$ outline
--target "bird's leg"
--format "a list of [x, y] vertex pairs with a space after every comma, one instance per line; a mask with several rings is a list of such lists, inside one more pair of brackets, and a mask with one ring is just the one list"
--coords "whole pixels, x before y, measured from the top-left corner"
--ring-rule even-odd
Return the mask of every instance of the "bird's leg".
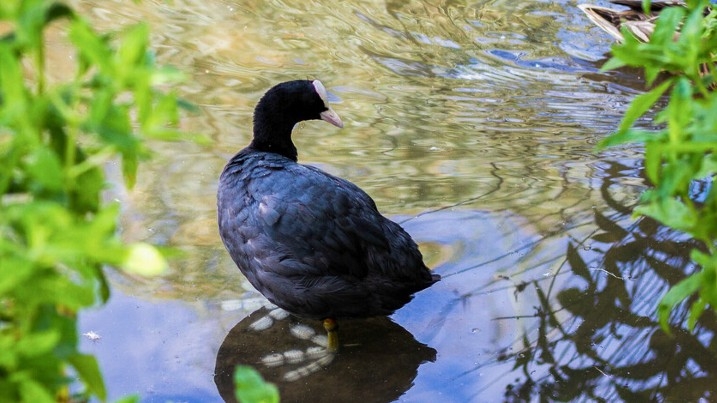
[[336, 353], [339, 347], [338, 332], [338, 324], [336, 320], [332, 318], [327, 318], [323, 320], [323, 326], [327, 333], [328, 342], [327, 343], [327, 351], [330, 353]]

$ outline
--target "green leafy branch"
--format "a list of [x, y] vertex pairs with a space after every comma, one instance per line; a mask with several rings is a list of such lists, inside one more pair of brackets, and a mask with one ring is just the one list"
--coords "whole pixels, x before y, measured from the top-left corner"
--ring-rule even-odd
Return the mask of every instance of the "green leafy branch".
[[[687, 7], [670, 7], [662, 9], [649, 42], [642, 43], [623, 29], [624, 43], [615, 45], [612, 50], [613, 56], [603, 68], [611, 69], [626, 65], [644, 68], [648, 84], [653, 84], [663, 72], [669, 74], [661, 83], [632, 101], [617, 131], [600, 143], [601, 148], [628, 143], [643, 143], [645, 147], [645, 172], [653, 187], [642, 195], [640, 205], [633, 210], [635, 214], [653, 217], [664, 224], [688, 234], [702, 242], [704, 248], [691, 251], [692, 260], [700, 267], [698, 271], [674, 286], [664, 297], [658, 307], [659, 321], [667, 332], [670, 313], [677, 304], [696, 293], [697, 298], [690, 308], [688, 327], [692, 329], [707, 306], [717, 307], [717, 191], [713, 184], [717, 168], [717, 95], [712, 90], [716, 88], [715, 65], [717, 58], [717, 14], [706, 0], [687, 1]], [[654, 124], [661, 129], [649, 130], [635, 128], [635, 122], [652, 110], [655, 110]], [[693, 194], [697, 184], [702, 184], [700, 194]], [[660, 101], [667, 94], [667, 106], [660, 106]]]
[[[150, 154], [144, 142], [148, 139], [177, 139], [181, 133], [174, 128], [178, 119], [178, 100], [172, 92], [162, 93], [154, 88], [175, 82], [182, 77], [176, 70], [157, 67], [149, 45], [149, 30], [145, 24], [137, 24], [115, 34], [105, 35], [96, 32], [69, 7], [57, 1], [43, 0], [3, 0], [0, 4], [0, 21], [11, 29], [0, 38], [0, 401], [49, 402], [68, 399], [70, 374], [74, 374], [85, 387], [84, 395], [106, 400], [106, 390], [96, 358], [79, 352], [76, 315], [79, 310], [106, 301], [110, 292], [102, 269], [106, 264], [142, 274], [157, 274], [167, 266], [165, 260], [152, 246], [142, 243], [126, 244], [117, 234], [118, 204], [102, 205], [100, 197], [106, 186], [103, 166], [119, 156], [125, 183], [130, 186], [135, 184], [139, 162]], [[50, 82], [47, 75], [45, 32], [50, 25], [60, 26], [66, 32], [75, 52], [74, 76], [55, 84]]]

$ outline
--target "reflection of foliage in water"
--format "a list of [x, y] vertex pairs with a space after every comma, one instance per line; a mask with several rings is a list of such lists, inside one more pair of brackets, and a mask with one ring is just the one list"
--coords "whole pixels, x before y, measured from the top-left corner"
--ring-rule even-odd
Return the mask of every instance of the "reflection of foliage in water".
[[[549, 302], [552, 287], [542, 287], [537, 281], [533, 283], [540, 300], [535, 315], [539, 321], [537, 337], [531, 341], [527, 335], [523, 337], [523, 350], [503, 354], [499, 360], [515, 360], [515, 368], [522, 371], [523, 377], [506, 388], [505, 401], [521, 401], [535, 394], [562, 401], [589, 398], [598, 401], [610, 401], [618, 398], [631, 401], [695, 400], [715, 394], [714, 376], [717, 370], [717, 356], [712, 341], [717, 325], [713, 314], [704, 315], [691, 334], [680, 327], [688, 313], [687, 308], [676, 310], [672, 318], [673, 339], [662, 331], [654, 315], [657, 304], [667, 288], [696, 270], [689, 260], [689, 250], [700, 246], [694, 241], [647, 218], [627, 225], [619, 224], [631, 210], [610, 197], [608, 190], [611, 181], [606, 180], [602, 186], [602, 194], [613, 211], [608, 215], [595, 211], [595, 222], [600, 231], [590, 236], [591, 246], [586, 248], [587, 242], [573, 239], [568, 246], [565, 261], [577, 280], [554, 296], [560, 307]], [[528, 287], [521, 287], [515, 293], [521, 292]]]

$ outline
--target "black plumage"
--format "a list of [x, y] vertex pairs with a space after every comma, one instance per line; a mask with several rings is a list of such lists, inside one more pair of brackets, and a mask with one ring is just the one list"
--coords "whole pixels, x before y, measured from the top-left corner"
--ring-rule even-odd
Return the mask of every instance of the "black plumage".
[[343, 125], [337, 114], [329, 107], [324, 86], [318, 81], [299, 80], [279, 84], [266, 93], [255, 109], [253, 141], [230, 160], [221, 174], [218, 191], [218, 220], [221, 237], [232, 258], [253, 286], [276, 305], [296, 315], [317, 319], [387, 315], [409, 302], [414, 293], [428, 287], [440, 279], [425, 266], [416, 244], [400, 226], [382, 216], [370, 196], [350, 182], [326, 173], [317, 168], [297, 163], [297, 151], [291, 139], [291, 132], [295, 124], [303, 120], [322, 119], [339, 127]]

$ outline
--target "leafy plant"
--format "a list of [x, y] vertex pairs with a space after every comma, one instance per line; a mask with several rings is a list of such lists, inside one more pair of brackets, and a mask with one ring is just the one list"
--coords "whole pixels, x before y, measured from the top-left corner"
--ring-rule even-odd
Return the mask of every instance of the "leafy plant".
[[[178, 118], [177, 100], [173, 94], [160, 94], [154, 87], [179, 79], [175, 70], [157, 68], [148, 46], [148, 27], [140, 23], [116, 34], [104, 35], [96, 32], [67, 5], [51, 0], [3, 0], [0, 4], [0, 27], [10, 27], [0, 38], [0, 401], [51, 402], [69, 399], [69, 385], [76, 376], [85, 389], [80, 394], [106, 400], [106, 389], [95, 357], [79, 352], [76, 315], [79, 310], [107, 300], [110, 291], [102, 269], [106, 264], [142, 274], [160, 273], [166, 265], [163, 257], [149, 244], [123, 242], [117, 234], [119, 207], [116, 203], [102, 204], [100, 196], [106, 185], [103, 166], [119, 156], [125, 181], [130, 187], [135, 182], [139, 161], [149, 155], [145, 138], [168, 139], [179, 137], [179, 132], [170, 127]], [[50, 83], [45, 57], [45, 32], [50, 25], [62, 27], [75, 51], [74, 76], [55, 84]]]
[[[645, 68], [648, 84], [653, 84], [661, 72], [671, 73], [663, 82], [633, 100], [616, 132], [601, 142], [600, 148], [626, 143], [645, 143], [645, 172], [654, 187], [644, 193], [635, 214], [650, 216], [671, 227], [683, 231], [702, 243], [704, 247], [692, 249], [691, 258], [701, 267], [699, 271], [674, 286], [661, 300], [658, 310], [661, 325], [667, 332], [670, 313], [677, 304], [696, 293], [698, 298], [692, 303], [687, 325], [691, 330], [707, 306], [717, 308], [717, 191], [713, 184], [717, 170], [717, 102], [715, 68], [717, 60], [717, 11], [710, 9], [710, 2], [706, 0], [689, 0], [686, 7], [670, 7], [662, 9], [649, 43], [642, 43], [623, 30], [625, 42], [612, 47], [613, 57], [603, 68], [608, 69], [627, 65]], [[654, 124], [661, 128], [657, 130], [635, 129], [635, 123], [652, 109], [656, 109]], [[660, 99], [668, 93], [666, 106], [662, 106]]]
[[235, 370], [234, 377], [235, 393], [238, 401], [244, 403], [279, 403], [280, 399], [278, 389], [274, 384], [266, 382], [256, 370], [249, 366], [238, 365]]

